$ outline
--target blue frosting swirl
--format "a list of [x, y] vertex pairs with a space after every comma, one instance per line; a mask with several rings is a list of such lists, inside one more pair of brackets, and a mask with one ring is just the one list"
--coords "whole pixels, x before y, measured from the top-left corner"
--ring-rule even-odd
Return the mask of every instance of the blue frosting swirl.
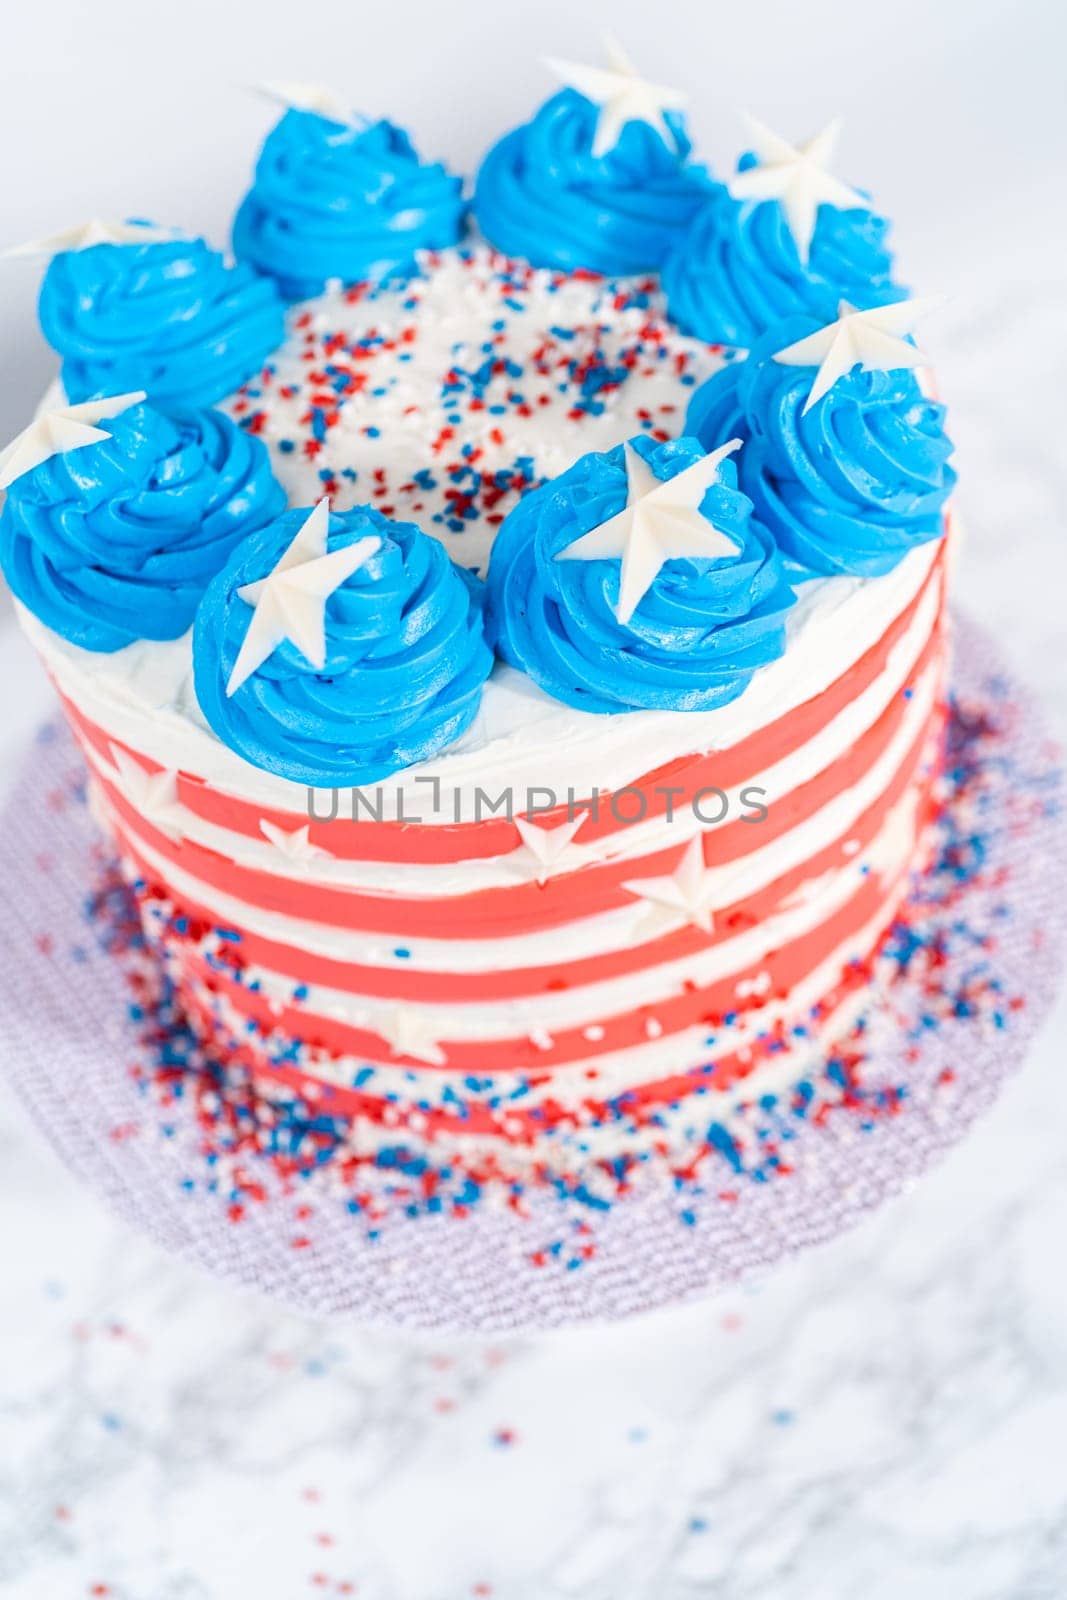
[[[616, 620], [621, 564], [616, 560], [556, 560], [556, 556], [578, 538], [622, 510], [628, 497], [624, 450], [621, 445], [607, 452], [586, 454], [559, 477], [524, 497], [503, 523], [492, 552], [488, 578], [491, 635], [500, 653], [559, 701], [602, 714], [647, 708], [706, 710], [738, 697], [758, 668], [782, 655], [785, 615], [795, 601], [771, 538], [753, 515], [750, 502], [736, 489], [733, 463], [727, 460], [701, 503], [701, 512], [737, 545], [736, 555], [706, 560], [682, 558], [666, 561], [627, 624]], [[659, 478], [667, 480], [703, 458], [705, 451], [690, 437], [658, 444], [640, 435], [629, 442]]]
[[957, 477], [949, 461], [953, 446], [943, 430], [945, 407], [925, 397], [912, 370], [864, 371], [858, 364], [805, 413], [803, 409], [818, 369], [777, 364], [772, 355], [817, 330], [819, 323], [797, 317], [758, 341], [748, 358], [723, 367], [696, 392], [688, 410], [686, 428], [707, 444], [737, 435], [746, 441], [739, 457], [739, 482], [784, 553], [807, 575], [846, 573], [873, 577], [891, 570], [911, 548], [943, 534], [943, 507]]
[[591, 153], [600, 108], [572, 89], [565, 89], [544, 103], [531, 122], [505, 135], [485, 156], [476, 180], [474, 211], [483, 234], [497, 249], [540, 266], [624, 274], [658, 269], [670, 250], [682, 240], [711, 183], [705, 168], [687, 160], [691, 148], [681, 116], [669, 111], [664, 116], [678, 147], [671, 149], [649, 124], [627, 122], [615, 147], [600, 157]]
[[465, 221], [461, 178], [450, 175], [441, 164], [422, 163], [407, 133], [384, 119], [359, 128], [341, 125], [315, 113], [289, 109], [267, 137], [257, 164], [253, 186], [238, 210], [233, 229], [234, 253], [276, 280], [286, 297], [303, 298], [319, 293], [330, 278], [347, 282], [384, 276], [394, 270], [410, 266], [418, 249], [450, 247], [459, 241]]
[[161, 410], [139, 403], [100, 425], [111, 437], [52, 457], [12, 482], [0, 519], [0, 565], [14, 594], [31, 612], [62, 637], [88, 650], [111, 652], [139, 639], [175, 639], [190, 627], [202, 592], [244, 536], [274, 519], [286, 505], [284, 491], [273, 477], [266, 448], [220, 412]]
[[229, 265], [200, 238], [159, 240], [140, 244], [103, 244], [55, 255], [44, 277], [38, 303], [42, 334], [62, 358], [62, 383], [71, 401], [142, 389], [159, 404], [208, 405], [229, 394], [260, 369], [285, 338], [284, 307], [273, 284], [243, 264]]
[[326, 663], [319, 671], [290, 640], [284, 641], [230, 697], [225, 690], [253, 613], [236, 590], [269, 574], [309, 514], [307, 509], [290, 511], [243, 543], [209, 587], [197, 613], [194, 635], [194, 682], [198, 701], [210, 725], [227, 746], [261, 769], [311, 786], [346, 786], [374, 782], [442, 750], [471, 725], [493, 658], [484, 637], [483, 586], [453, 564], [443, 546], [413, 524], [393, 522], [367, 506], [329, 518], [328, 550], [339, 550], [366, 536], [379, 536], [381, 548], [326, 600]]
[[[889, 223], [869, 209], [839, 210], [825, 203], [819, 207], [807, 264], [802, 264], [791, 232], [778, 201], [736, 201], [725, 186], [717, 185], [663, 265], [662, 280], [672, 318], [686, 333], [708, 341], [749, 348], [764, 332], [783, 319], [804, 312], [826, 321], [832, 320], [842, 297], [860, 309], [900, 300], [907, 292], [892, 279], [893, 258], [886, 244]], [[754, 157], [744, 156], [738, 166], [742, 172], [754, 164]]]

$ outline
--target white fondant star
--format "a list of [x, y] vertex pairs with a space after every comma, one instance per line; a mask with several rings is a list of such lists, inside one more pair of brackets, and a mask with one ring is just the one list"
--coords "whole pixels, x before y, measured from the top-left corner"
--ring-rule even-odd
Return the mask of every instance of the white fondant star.
[[626, 508], [558, 552], [555, 560], [621, 559], [619, 596], [615, 611], [618, 622], [627, 623], [666, 561], [682, 558], [711, 559], [737, 554], [737, 544], [708, 520], [699, 509], [708, 490], [716, 480], [721, 462], [741, 445], [740, 439], [731, 440], [667, 481], [658, 479], [646, 462], [628, 442], [624, 447], [628, 489]]
[[609, 65], [606, 69], [585, 66], [551, 58], [546, 63], [565, 85], [576, 90], [600, 108], [591, 154], [598, 158], [616, 147], [627, 122], [642, 122], [651, 127], [669, 148], [678, 148], [675, 136], [665, 118], [665, 111], [681, 111], [687, 103], [687, 96], [681, 92], [641, 79], [627, 56], [614, 39], [606, 37], [604, 43]]
[[328, 857], [330, 853], [309, 841], [310, 825], [307, 824], [291, 832], [287, 832], [266, 819], [261, 819], [259, 826], [266, 839], [289, 861], [296, 864], [304, 864], [316, 859]]
[[803, 265], [807, 265], [819, 204], [826, 203], [843, 210], [862, 208], [867, 203], [859, 193], [825, 171], [841, 126], [839, 120], [832, 121], [822, 132], [796, 148], [753, 118], [746, 117], [759, 164], [734, 175], [727, 184], [730, 192], [736, 199], [778, 200]]
[[839, 304], [839, 319], [774, 354], [773, 361], [790, 366], [819, 366], [803, 409], [804, 414], [842, 377], [848, 374], [857, 364], [867, 371], [890, 371], [927, 365], [927, 359], [916, 347], [900, 336], [910, 332], [914, 323], [938, 303], [933, 297], [895, 302], [889, 305], [858, 311], [843, 299]]
[[446, 1054], [434, 1036], [427, 1019], [409, 1007], [400, 1006], [373, 1021], [373, 1028], [389, 1045], [393, 1056], [404, 1056], [438, 1066], [444, 1065], [447, 1060]]
[[226, 694], [231, 697], [284, 640], [291, 641], [314, 667], [321, 670], [326, 661], [325, 606], [332, 593], [378, 551], [382, 540], [370, 535], [333, 552], [328, 552], [329, 502], [325, 497], [315, 506], [269, 575], [238, 588], [237, 596], [253, 608], [253, 614], [226, 687]]
[[287, 108], [316, 114], [330, 121], [347, 126], [356, 125], [364, 119], [353, 113], [351, 106], [340, 94], [326, 86], [312, 83], [287, 81], [266, 81], [256, 86], [259, 93]]
[[705, 869], [702, 836], [698, 836], [691, 841], [674, 872], [670, 875], [648, 879], [627, 881], [621, 885], [624, 890], [660, 910], [658, 921], [690, 923], [709, 933], [713, 930], [712, 904], [715, 891], [715, 878]]
[[121, 222], [116, 223], [95, 218], [44, 238], [29, 241], [10, 248], [3, 253], [6, 258], [53, 255], [81, 251], [102, 243], [117, 244], [139, 244], [151, 242], [170, 236], [169, 231], [149, 224]]
[[0, 453], [0, 489], [6, 489], [17, 479], [58, 454], [75, 450], [107, 439], [112, 435], [95, 424], [119, 415], [122, 411], [146, 399], [145, 392], [137, 391], [117, 396], [93, 400], [53, 409], [40, 415]]
[[589, 816], [589, 811], [585, 810], [573, 818], [554, 828], [543, 828], [524, 818], [516, 817], [515, 824], [523, 842], [508, 860], [508, 864], [517, 867], [528, 878], [532, 876], [538, 884], [543, 886], [549, 876], [570, 866], [577, 866], [586, 859], [585, 849], [573, 843], [575, 836]]
[[177, 771], [163, 769], [154, 773], [149, 771], [120, 747], [112, 743], [110, 749], [114, 770], [111, 776], [120, 791], [138, 813], [154, 827], [171, 838], [180, 837], [183, 832], [184, 811], [177, 794]]

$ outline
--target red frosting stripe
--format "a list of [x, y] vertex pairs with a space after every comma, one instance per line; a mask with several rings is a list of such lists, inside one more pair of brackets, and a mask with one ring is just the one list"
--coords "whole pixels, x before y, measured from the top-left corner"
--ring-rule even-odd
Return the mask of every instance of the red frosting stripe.
[[[757, 1014], [768, 1001], [785, 998], [851, 938], [856, 936], [896, 899], [901, 873], [889, 890], [874, 876], [863, 879], [851, 898], [819, 926], [746, 967], [702, 986], [687, 982], [677, 994], [635, 1009], [553, 1032], [550, 1047], [540, 1047], [527, 1035], [484, 1040], [437, 1041], [446, 1058], [439, 1068], [392, 1051], [375, 1032], [310, 1012], [303, 1004], [274, 1004], [261, 992], [248, 989], [207, 963], [191, 946], [178, 950], [185, 987], [225, 998], [237, 1013], [253, 1020], [258, 1030], [334, 1056], [428, 1072], [491, 1074], [506, 1071], [542, 1073], [560, 1065], [594, 1060], [599, 1055], [649, 1043], [648, 1022], [654, 1023], [662, 1037], [704, 1024], [713, 1042], [714, 1030], [743, 1009], [737, 997], [738, 985], [767, 973], [771, 982], [754, 1007]], [[857, 960], [867, 957], [868, 951], [856, 951]]]
[[[330, 1117], [356, 1117], [396, 1133], [417, 1116], [419, 1138], [447, 1135], [469, 1138], [481, 1135], [505, 1136], [510, 1144], [534, 1146], [549, 1130], [588, 1125], [589, 1116], [617, 1118], [621, 1106], [636, 1125], [648, 1122], [660, 1106], [682, 1102], [689, 1095], [721, 1091], [737, 1085], [779, 1051], [780, 1039], [766, 1039], [760, 1046], [728, 1054], [682, 1075], [651, 1081], [610, 1100], [595, 1096], [595, 1082], [577, 1105], [546, 1097], [530, 1108], [517, 1101], [501, 1108], [467, 1099], [462, 1117], [443, 1108], [417, 1109], [413, 1116], [391, 1101], [362, 1089], [338, 1087], [294, 1066], [270, 1062], [257, 1047], [244, 1041], [228, 1050], [228, 1060], [252, 1070], [263, 1092], [294, 1090]], [[820, 1036], [827, 1039], [835, 1036], [834, 1021], [843, 1006], [867, 983], [873, 958], [849, 968], [817, 1007]], [[218, 1050], [218, 1022], [209, 1004], [191, 995], [187, 1001], [190, 1017], [212, 1049]], [[526, 1081], [536, 1083], [536, 1075], [529, 1074]]]
[[[399, 936], [481, 940], [561, 926], [577, 919], [633, 904], [633, 896], [621, 886], [629, 879], [665, 875], [675, 869], [686, 846], [684, 842], [637, 857], [589, 864], [539, 884], [534, 881], [458, 895], [431, 897], [405, 897], [315, 883], [242, 865], [192, 840], [173, 841], [139, 814], [111, 781], [100, 779], [132, 848], [144, 841], [162, 859], [221, 892], [263, 910], [337, 927]], [[940, 649], [940, 631], [935, 629], [925, 646], [908, 686], [894, 697], [879, 719], [847, 750], [821, 772], [780, 799], [768, 797], [769, 815], [757, 825], [739, 818], [704, 832], [704, 859], [709, 866], [733, 862], [779, 838], [818, 811], [867, 772], [894, 737], [905, 714], [909, 696]]]
[[[291, 980], [295, 984], [316, 984], [350, 993], [388, 999], [461, 1003], [512, 998], [565, 991], [694, 955], [765, 919], [805, 882], [843, 863], [846, 843], [866, 850], [877, 834], [887, 814], [916, 781], [918, 771], [930, 756], [932, 739], [940, 724], [920, 730], [886, 789], [849, 828], [822, 849], [753, 894], [715, 913], [715, 928], [710, 935], [691, 925], [655, 939], [559, 963], [469, 972], [435, 971], [400, 963], [387, 967], [338, 960], [240, 928], [239, 952], [243, 962]], [[157, 875], [127, 836], [126, 845], [144, 881], [169, 902], [172, 910], [200, 930], [212, 928], [218, 921], [209, 907], [157, 881]], [[918, 790], [925, 805], [933, 778], [932, 770]]]
[[[940, 550], [919, 592], [874, 645], [824, 691], [730, 747], [705, 755], [685, 756], [641, 776], [628, 786], [646, 794], [648, 819], [665, 815], [669, 799], [656, 789], [678, 789], [671, 802], [677, 808], [685, 807], [703, 787], [736, 788], [803, 746], [880, 676], [895, 645], [906, 633], [928, 590], [943, 583], [944, 552]], [[310, 823], [309, 840], [340, 859], [422, 864], [483, 860], [515, 851], [522, 842], [514, 823], [501, 816], [457, 824], [362, 820], [354, 822], [339, 814], [335, 821]], [[179, 772], [178, 797], [194, 816], [256, 841], [263, 838], [260, 823], [265, 819], [288, 833], [308, 823], [308, 814], [260, 806], [215, 788], [193, 773]], [[152, 772], [162, 770], [160, 764], [97, 726], [69, 698], [61, 695], [69, 719], [90, 746], [110, 762], [110, 744], [116, 745]], [[626, 824], [614, 815], [607, 791], [599, 797], [598, 814], [584, 822], [576, 837], [583, 844], [621, 832]], [[537, 814], [537, 823], [550, 828], [568, 820], [567, 805]]]

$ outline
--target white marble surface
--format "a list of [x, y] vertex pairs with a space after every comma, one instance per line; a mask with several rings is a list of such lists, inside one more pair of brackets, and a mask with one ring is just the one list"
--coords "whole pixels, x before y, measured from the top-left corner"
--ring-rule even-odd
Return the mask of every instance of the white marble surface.
[[[1062, 1003], [1022, 1074], [973, 1137], [924, 1183], [852, 1234], [738, 1293], [627, 1325], [506, 1343], [444, 1342], [317, 1326], [178, 1266], [112, 1220], [69, 1179], [0, 1087], [0, 1235], [5, 1243], [0, 1328], [0, 1590], [12, 1600], [240, 1600], [357, 1595], [363, 1600], [853, 1600], [1061, 1600], [1067, 1592], [1067, 1159], [1066, 1004]], [[1004, 256], [951, 305], [931, 339], [954, 412], [969, 537], [959, 588], [974, 610], [1000, 629], [1009, 660], [1044, 689], [1059, 730], [1067, 733], [1067, 654], [1064, 650], [1067, 304], [1048, 259]], [[9, 624], [0, 625], [0, 670], [11, 704], [1, 748], [7, 774], [48, 693]]]

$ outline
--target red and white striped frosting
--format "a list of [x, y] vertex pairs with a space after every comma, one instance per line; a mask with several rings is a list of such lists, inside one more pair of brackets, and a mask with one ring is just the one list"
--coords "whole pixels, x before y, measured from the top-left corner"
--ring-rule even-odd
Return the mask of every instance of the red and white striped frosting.
[[[569, 837], [547, 867], [505, 816], [461, 822], [308, 821], [306, 792], [292, 786], [289, 807], [263, 806], [237, 757], [229, 785], [203, 776], [150, 702], [138, 709], [129, 683], [87, 671], [77, 652], [40, 639], [87, 759], [102, 817], [114, 831], [131, 874], [142, 881], [183, 990], [200, 1014], [258, 1055], [264, 1068], [305, 1084], [308, 1077], [356, 1092], [351, 1110], [410, 1104], [451, 1124], [448, 1106], [460, 1081], [464, 1127], [531, 1138], [550, 1115], [584, 1114], [621, 1094], [649, 1103], [675, 1100], [689, 1087], [724, 1091], [757, 1068], [779, 1079], [809, 1039], [788, 1048], [791, 1028], [821, 1006], [820, 1042], [846, 1006], [907, 882], [930, 806], [943, 671], [943, 561], [920, 552], [903, 580], [852, 586], [835, 613], [841, 628], [878, 583], [890, 590], [874, 637], [859, 637], [827, 686], [727, 745], [714, 738], [651, 769], [626, 773], [626, 789], [649, 798], [644, 822], [621, 825], [604, 790], [597, 811], [570, 830], [565, 807], [528, 824]], [[699, 840], [710, 929], [646, 898], [633, 886], [675, 874], [694, 839]], [[712, 786], [725, 792], [730, 808], [722, 823], [703, 828], [689, 801]], [[810, 617], [787, 651], [802, 686], [808, 654], [820, 650], [817, 620]], [[506, 778], [506, 753], [485, 747], [485, 787]], [[751, 788], [763, 794], [767, 817], [754, 822], [736, 802]]]
[[[189, 638], [91, 656], [23, 618], [51, 672], [89, 766], [94, 802], [140, 892], [146, 923], [202, 1030], [274, 1082], [329, 1095], [332, 1111], [359, 1113], [362, 1129], [440, 1130], [531, 1145], [558, 1124], [585, 1128], [592, 1148], [610, 1150], [621, 1104], [629, 1126], [689, 1100], [786, 1083], [853, 1018], [874, 955], [918, 861], [933, 802], [944, 675], [944, 554], [927, 545], [881, 579], [820, 579], [802, 586], [782, 659], [761, 670], [738, 700], [713, 712], [594, 716], [557, 704], [503, 664], [488, 683], [477, 723], [451, 750], [359, 799], [353, 821], [350, 796], [322, 796], [248, 766], [208, 731], [192, 697]], [[544, 418], [544, 459], [557, 471], [567, 419]], [[404, 414], [418, 407], [418, 362], [404, 369]], [[632, 430], [633, 393], [615, 415], [616, 438]], [[268, 416], [261, 429], [269, 444], [287, 436]], [[613, 417], [596, 416], [597, 435], [611, 435]], [[510, 813], [485, 808], [510, 792]]]

